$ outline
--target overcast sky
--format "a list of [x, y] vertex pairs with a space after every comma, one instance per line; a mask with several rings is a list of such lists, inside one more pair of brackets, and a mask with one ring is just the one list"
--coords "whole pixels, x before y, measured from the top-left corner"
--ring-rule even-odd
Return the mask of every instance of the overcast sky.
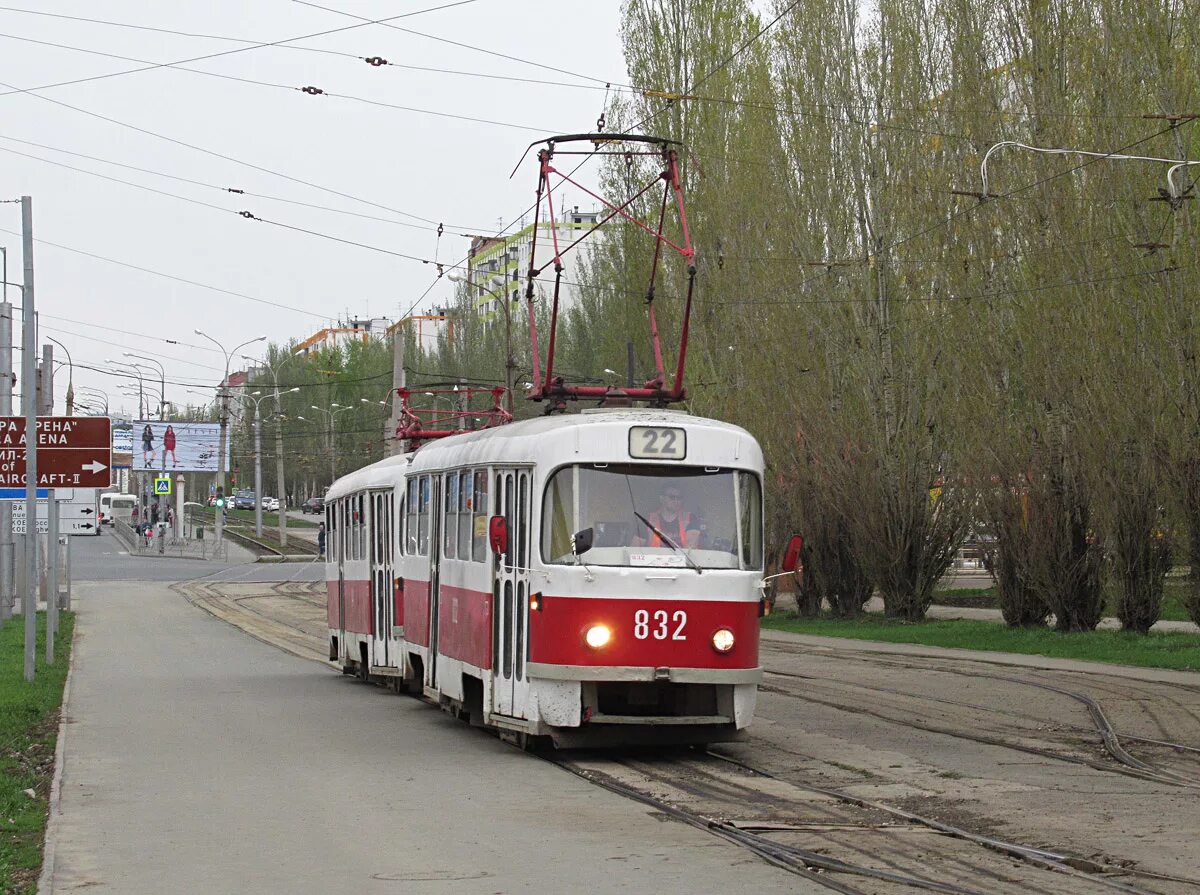
[[[332, 320], [352, 316], [402, 316], [433, 282], [437, 271], [429, 265], [236, 216], [242, 209], [275, 222], [420, 258], [460, 259], [469, 243], [462, 233], [494, 231], [531, 205], [536, 172], [528, 163], [512, 181], [508, 177], [527, 145], [541, 135], [592, 130], [604, 102], [604, 81], [623, 82], [618, 0], [559, 0], [555, 2], [476, 0], [394, 21], [394, 25], [568, 71], [560, 73], [371, 23], [293, 44], [386, 60], [390, 63], [578, 85], [572, 87], [380, 66], [338, 54], [252, 46], [359, 24], [344, 13], [375, 20], [444, 5], [454, 0], [314, 0], [332, 12], [291, 0], [210, 0], [204, 3], [151, 0], [13, 0], [0, 11], [0, 82], [0, 155], [0, 199], [33, 196], [37, 299], [43, 333], [66, 344], [75, 362], [75, 385], [101, 388], [111, 396], [112, 408], [136, 406], [115, 389], [122, 380], [88, 369], [130, 350], [161, 359], [169, 380], [214, 384], [222, 377], [224, 355], [193, 332], [198, 328], [229, 346], [263, 334], [278, 342], [309, 335]], [[145, 67], [80, 49], [163, 64], [226, 51], [224, 56], [187, 64], [194, 69], [293, 88], [311, 86], [338, 96], [311, 94], [164, 67], [25, 93], [9, 92]], [[20, 206], [0, 203], [0, 244], [8, 248], [9, 281], [21, 281]], [[52, 246], [47, 242], [279, 305], [284, 308], [165, 278]], [[195, 200], [191, 203], [14, 154], [24, 153]], [[182, 36], [35, 14], [31, 11], [202, 34]], [[102, 116], [265, 169], [258, 170], [97, 118]], [[466, 121], [375, 105], [347, 97], [505, 123], [516, 127]], [[447, 300], [453, 285], [442, 279], [421, 303], [424, 308]], [[168, 382], [168, 401], [203, 401]], [[62, 410], [66, 371], [56, 376], [57, 407]], [[276, 198], [340, 209], [352, 215], [280, 202]], [[184, 179], [174, 180], [105, 163], [114, 162]], [[440, 243], [430, 221], [446, 224]], [[231, 194], [213, 187], [241, 189], [256, 196]]]

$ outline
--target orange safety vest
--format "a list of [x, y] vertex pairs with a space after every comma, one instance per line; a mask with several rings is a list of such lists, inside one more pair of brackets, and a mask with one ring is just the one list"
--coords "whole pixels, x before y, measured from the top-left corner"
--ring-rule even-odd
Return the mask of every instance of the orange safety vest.
[[[651, 513], [648, 517], [653, 526], [673, 540], [680, 547], [686, 547], [686, 531], [692, 524], [692, 518], [690, 513], [682, 513], [676, 519], [675, 524], [678, 528], [677, 532], [671, 530], [671, 526], [666, 525], [663, 521], [660, 513]], [[651, 538], [648, 546], [657, 547], [667, 546], [658, 534], [651, 532]]]

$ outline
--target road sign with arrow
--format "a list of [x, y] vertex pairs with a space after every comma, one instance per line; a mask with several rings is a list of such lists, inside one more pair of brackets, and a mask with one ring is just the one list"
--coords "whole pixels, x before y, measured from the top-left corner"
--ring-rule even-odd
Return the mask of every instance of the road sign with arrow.
[[[37, 417], [37, 484], [39, 488], [108, 488], [111, 484], [111, 421], [106, 417]], [[24, 417], [0, 417], [0, 488], [21, 488], [26, 486], [26, 434]]]

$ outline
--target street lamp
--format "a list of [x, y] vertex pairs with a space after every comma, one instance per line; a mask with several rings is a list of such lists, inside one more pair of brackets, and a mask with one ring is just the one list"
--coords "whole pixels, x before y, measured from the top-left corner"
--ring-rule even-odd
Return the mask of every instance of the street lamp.
[[507, 395], [508, 410], [511, 415], [513, 409], [513, 374], [516, 365], [512, 350], [511, 310], [509, 297], [507, 293], [501, 294], [486, 286], [471, 283], [467, 280], [455, 274], [450, 274], [446, 277], [452, 282], [463, 284], [469, 288], [477, 287], [497, 299], [504, 311], [505, 331], [505, 384]]
[[[288, 542], [287, 525], [287, 493], [285, 471], [283, 437], [283, 427], [282, 422], [276, 428], [276, 464], [277, 482], [281, 507], [278, 517], [280, 547], [286, 547]], [[262, 364], [270, 372], [279, 416], [282, 420], [282, 394], [279, 389], [278, 376], [278, 369], [298, 355], [286, 354], [277, 365]], [[243, 359], [259, 364], [257, 360], [244, 355]], [[298, 386], [283, 393], [299, 392]]]
[[334, 418], [339, 414], [354, 409], [353, 406], [345, 406], [335, 403], [331, 403], [329, 408], [340, 408], [336, 410], [323, 408], [311, 404], [311, 409], [326, 415], [328, 422], [328, 442], [331, 485], [336, 478], [335, 465]]
[[126, 368], [116, 370], [123, 376], [136, 378], [138, 383], [137, 387], [139, 404], [138, 405], [138, 417], [145, 420], [147, 413], [143, 406], [144, 402], [144, 381], [141, 374], [143, 368], [138, 365], [114, 360], [110, 358], [104, 361], [115, 368]]
[[[262, 492], [261, 469], [261, 412], [260, 405], [264, 399], [277, 397], [273, 394], [263, 396], [260, 390], [246, 394], [231, 394], [235, 399], [250, 402], [254, 407], [254, 421], [253, 428], [254, 434], [255, 482], [255, 537], [262, 537]], [[289, 391], [299, 391], [298, 387]], [[283, 506], [279, 512], [283, 512]]]
[[107, 393], [101, 390], [89, 387], [81, 387], [78, 391], [79, 395], [88, 397], [93, 400], [102, 402], [103, 409], [105, 417], [109, 415], [109, 401]]
[[160, 377], [160, 405], [159, 412], [160, 420], [165, 419], [165, 407], [167, 403], [165, 397], [165, 369], [160, 362], [152, 358], [126, 351], [122, 356], [146, 361], [155, 365], [159, 371]]
[[52, 337], [46, 336], [47, 340], [62, 348], [67, 357], [68, 371], [68, 383], [65, 406], [67, 416], [73, 416], [74, 395], [73, 378], [73, 362], [69, 351], [65, 345]]
[[[226, 468], [225, 458], [228, 432], [228, 415], [227, 411], [229, 367], [231, 356], [242, 348], [253, 343], [267, 340], [265, 335], [248, 340], [236, 346], [232, 351], [228, 351], [220, 341], [195, 328], [194, 333], [215, 344], [225, 357], [223, 378], [220, 384], [220, 431], [218, 453], [217, 488], [224, 496]], [[214, 529], [215, 542], [219, 548], [223, 535], [223, 513], [217, 513]]]

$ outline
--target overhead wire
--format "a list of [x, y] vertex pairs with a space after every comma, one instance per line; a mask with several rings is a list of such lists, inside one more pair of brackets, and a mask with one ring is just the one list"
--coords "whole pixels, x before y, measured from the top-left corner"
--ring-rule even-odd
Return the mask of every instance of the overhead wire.
[[479, 0], [457, 0], [450, 3], [397, 15], [385, 20], [377, 20], [363, 19], [359, 24], [292, 37], [270, 42], [265, 42], [190, 58], [174, 63], [146, 63], [142, 68], [119, 71], [27, 88], [16, 88], [11, 85], [4, 85], [10, 88], [10, 93], [0, 93], [0, 97], [12, 93], [31, 93], [37, 91], [107, 79], [177, 65], [223, 57], [252, 50], [275, 46], [351, 30], [368, 25], [378, 24], [477, 2]]
[[[385, 102], [351, 94], [343, 94], [309, 85], [300, 86], [267, 81], [188, 67], [180, 62], [152, 64], [156, 68], [164, 68], [251, 85], [306, 94], [315, 97], [324, 97], [347, 100], [373, 106], [444, 118], [541, 133], [547, 132], [544, 128]], [[60, 43], [0, 32], [0, 38], [13, 40], [125, 61], [147, 63], [148, 60]], [[18, 92], [30, 92], [47, 88], [25, 88]], [[0, 93], [0, 97], [10, 94]]]
[[[345, 209], [305, 202], [237, 187], [220, 185], [138, 166], [24, 139], [0, 133], [0, 139], [35, 147], [124, 169], [147, 174], [229, 194], [244, 196], [327, 212], [429, 232], [437, 229], [436, 225], [418, 224], [352, 211]], [[451, 230], [464, 231], [487, 229], [453, 223], [443, 225]], [[31, 155], [28, 157], [42, 161], [49, 161], [40, 157]], [[470, 233], [460, 232], [461, 236], [468, 237]]]
[[[76, 254], [180, 283], [276, 308], [315, 317], [323, 320], [328, 319], [330, 315], [266, 299], [156, 270], [36, 237], [33, 242]], [[0, 227], [0, 232], [8, 233], [17, 236], [21, 235], [18, 231]]]

